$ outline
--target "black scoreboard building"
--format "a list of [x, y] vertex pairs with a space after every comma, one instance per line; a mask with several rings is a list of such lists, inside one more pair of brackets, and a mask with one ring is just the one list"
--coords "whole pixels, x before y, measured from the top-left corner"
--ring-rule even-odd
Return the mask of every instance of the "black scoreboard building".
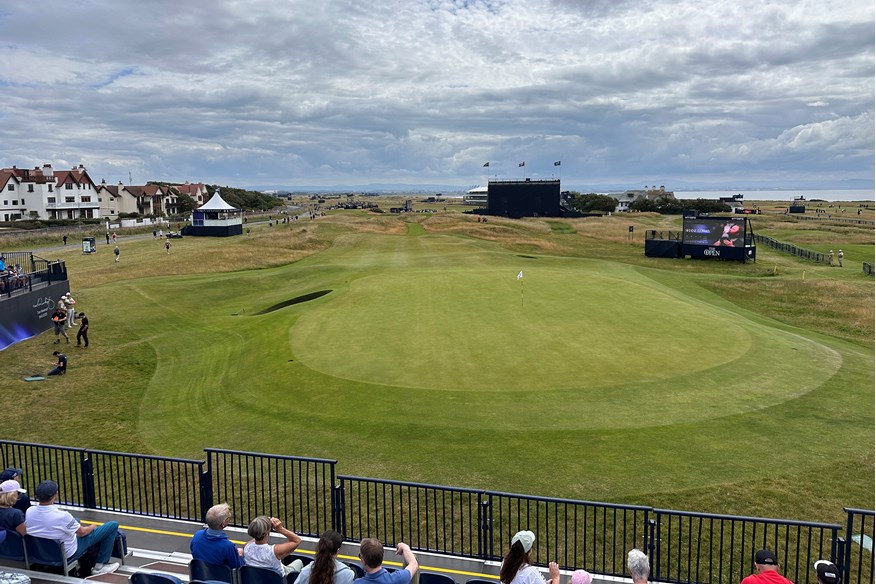
[[526, 180], [516, 180], [488, 181], [487, 212], [490, 215], [514, 218], [529, 217], [556, 217], [561, 215], [560, 201], [561, 202], [560, 180]]

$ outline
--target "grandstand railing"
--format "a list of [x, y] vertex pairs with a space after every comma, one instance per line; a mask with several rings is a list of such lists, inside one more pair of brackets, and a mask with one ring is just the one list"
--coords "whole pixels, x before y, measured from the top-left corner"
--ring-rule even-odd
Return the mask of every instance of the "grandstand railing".
[[874, 540], [876, 540], [876, 518], [873, 510], [865, 510], [853, 508], [844, 508], [847, 515], [846, 534], [842, 564], [836, 563], [844, 570], [843, 582], [847, 584], [868, 582], [873, 583], [876, 570], [874, 563]]
[[309, 458], [215, 449], [204, 449], [207, 456], [207, 467], [204, 491], [205, 510], [216, 501], [224, 501], [230, 504], [235, 514], [233, 524], [246, 527], [253, 517], [266, 514], [281, 519], [285, 525], [294, 526], [297, 534], [315, 536], [334, 526], [333, 487], [335, 483], [335, 460]]
[[2, 256], [6, 258], [5, 263], [8, 268], [17, 264], [22, 265], [22, 276], [23, 282], [16, 282], [14, 278], [8, 275], [2, 276], [2, 286], [0, 286], [0, 300], [10, 297], [20, 292], [31, 292], [36, 287], [56, 281], [63, 281], [67, 279], [66, 264], [60, 260], [47, 260], [34, 256], [32, 252], [0, 252]]
[[798, 584], [809, 583], [813, 565], [816, 560], [834, 558], [835, 563], [840, 563], [837, 547], [841, 525], [785, 520], [686, 512], [657, 509], [655, 513], [657, 543], [652, 565], [652, 574], [655, 580], [679, 583], [714, 582], [738, 582], [752, 572], [754, 554], [765, 547], [776, 552], [784, 576]]
[[638, 547], [650, 556], [654, 580], [684, 584], [739, 581], [752, 570], [753, 553], [764, 546], [776, 551], [785, 574], [798, 584], [814, 582], [812, 565], [816, 559], [830, 559], [842, 569], [845, 583], [873, 582], [874, 511], [846, 508], [845, 539], [841, 536], [842, 525], [656, 509], [649, 507], [562, 499], [351, 476], [335, 476], [338, 461], [205, 448], [206, 461], [104, 451], [0, 440], [0, 467], [20, 467], [31, 484], [50, 477], [60, 484], [59, 502], [66, 505], [201, 522], [208, 507], [225, 500], [232, 506], [235, 526], [245, 526], [252, 517], [263, 514], [279, 517], [301, 535], [316, 536], [329, 527], [340, 531], [348, 542], [376, 536], [388, 545], [405, 540], [414, 550], [500, 561], [514, 532], [528, 528], [538, 534], [532, 560], [541, 566], [553, 560], [566, 569], [582, 568], [604, 575], [624, 577], [627, 550]]
[[828, 263], [828, 254], [805, 249], [792, 244], [785, 243], [763, 235], [755, 234], [754, 239], [757, 243], [765, 245], [773, 249], [784, 252], [806, 259], [818, 262]]

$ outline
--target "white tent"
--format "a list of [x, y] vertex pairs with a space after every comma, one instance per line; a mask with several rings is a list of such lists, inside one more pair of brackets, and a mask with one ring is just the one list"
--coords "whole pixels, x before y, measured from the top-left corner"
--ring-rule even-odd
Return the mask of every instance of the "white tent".
[[217, 190], [211, 199], [196, 210], [203, 211], [235, 211], [240, 209], [238, 209], [228, 204], [221, 196], [218, 189]]

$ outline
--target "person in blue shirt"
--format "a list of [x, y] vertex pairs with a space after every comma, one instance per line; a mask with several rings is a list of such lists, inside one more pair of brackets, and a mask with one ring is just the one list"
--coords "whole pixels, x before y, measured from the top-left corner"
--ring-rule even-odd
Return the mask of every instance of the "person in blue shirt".
[[363, 564], [366, 573], [364, 577], [355, 580], [353, 584], [409, 584], [418, 571], [419, 566], [416, 558], [408, 545], [404, 543], [398, 543], [395, 554], [403, 557], [405, 569], [389, 572], [382, 567], [384, 552], [383, 544], [375, 538], [364, 538], [360, 544], [359, 557]]
[[214, 565], [222, 565], [232, 569], [237, 569], [244, 565], [242, 550], [236, 547], [228, 538], [224, 531], [233, 516], [227, 502], [211, 507], [205, 515], [206, 528], [195, 533], [190, 543], [190, 548], [193, 558]]

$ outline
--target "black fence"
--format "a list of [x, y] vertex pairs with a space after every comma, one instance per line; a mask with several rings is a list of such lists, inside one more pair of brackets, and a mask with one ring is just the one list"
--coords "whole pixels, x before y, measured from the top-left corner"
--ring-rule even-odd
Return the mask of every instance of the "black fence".
[[644, 238], [654, 240], [661, 240], [682, 241], [683, 231], [657, 230], [646, 230]]
[[829, 263], [828, 254], [805, 249], [792, 244], [784, 243], [766, 236], [755, 234], [754, 239], [757, 243], [765, 245], [773, 249], [794, 255], [809, 260], [824, 263]]
[[840, 525], [748, 517], [707, 514], [664, 510], [655, 510], [657, 544], [651, 573], [656, 580], [681, 583], [710, 582], [738, 582], [751, 573], [753, 555], [760, 549], [767, 548], [776, 551], [784, 576], [798, 584], [811, 582], [812, 566], [816, 560], [834, 558], [839, 565], [837, 548]]
[[224, 501], [229, 503], [234, 511], [233, 524], [245, 527], [253, 517], [265, 514], [282, 519], [285, 525], [293, 526], [300, 535], [317, 536], [324, 531], [333, 527], [333, 487], [335, 483], [335, 460], [318, 459], [214, 449], [206, 449], [207, 461], [207, 475], [204, 488], [204, 511], [212, 505], [212, 501]]
[[776, 551], [785, 575], [798, 584], [814, 583], [812, 565], [816, 559], [829, 559], [842, 568], [845, 583], [873, 582], [874, 511], [846, 508], [847, 525], [842, 525], [655, 509], [648, 507], [561, 499], [350, 476], [335, 476], [337, 461], [206, 448], [206, 461], [102, 451], [0, 440], [0, 467], [20, 467], [31, 486], [48, 477], [60, 483], [59, 502], [73, 506], [200, 522], [209, 507], [224, 500], [233, 507], [235, 525], [244, 526], [256, 515], [267, 514], [278, 517], [301, 535], [315, 536], [330, 527], [342, 533], [348, 542], [376, 536], [389, 546], [403, 540], [416, 550], [496, 561], [502, 558], [514, 533], [525, 528], [538, 533], [532, 560], [542, 566], [553, 560], [566, 569], [582, 568], [595, 573], [623, 577], [627, 550], [638, 547], [650, 556], [654, 580], [684, 584], [739, 581], [752, 570], [753, 553], [764, 546]]
[[867, 262], [863, 262], [862, 265], [862, 269], [863, 273], [867, 275], [872, 276], [874, 275], [873, 265]]

